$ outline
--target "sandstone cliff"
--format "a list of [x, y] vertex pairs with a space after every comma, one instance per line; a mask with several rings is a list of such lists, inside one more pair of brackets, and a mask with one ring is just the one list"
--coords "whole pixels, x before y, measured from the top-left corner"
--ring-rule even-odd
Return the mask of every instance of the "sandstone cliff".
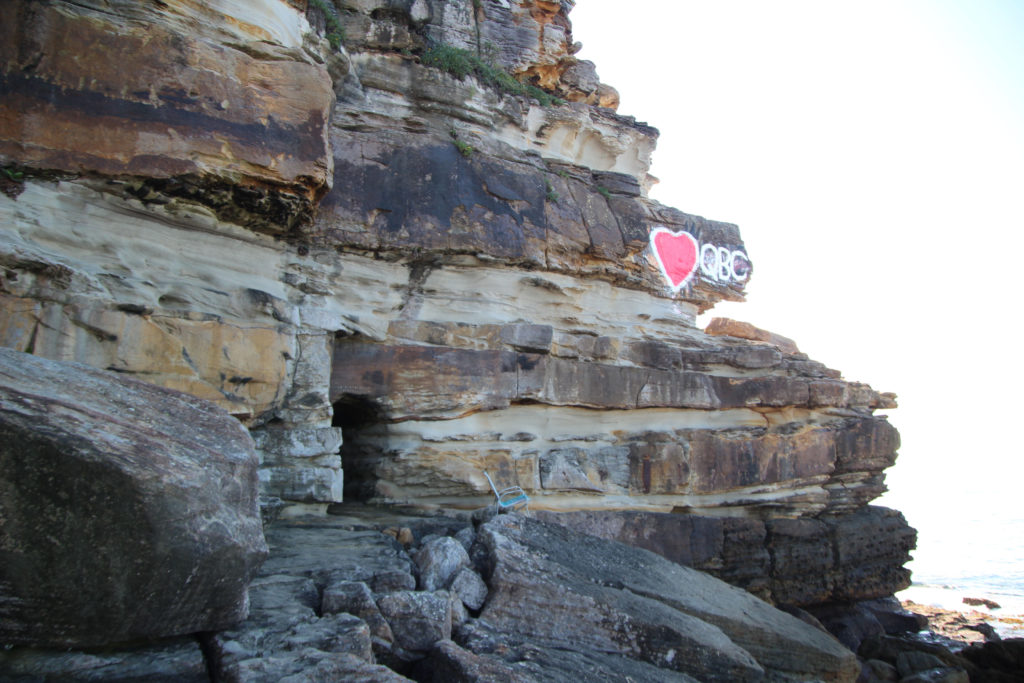
[[599, 81], [593, 65], [576, 59], [567, 1], [529, 0], [277, 0], [137, 3], [126, 0], [11, 0], [0, 5], [0, 345], [54, 359], [79, 361], [212, 400], [247, 425], [258, 447], [263, 498], [320, 510], [343, 500], [469, 509], [492, 501], [483, 472], [528, 491], [533, 509], [572, 513], [561, 520], [700, 567], [781, 604], [806, 605], [886, 596], [908, 584], [905, 561], [914, 536], [898, 513], [867, 506], [884, 490], [883, 471], [894, 461], [899, 435], [875, 410], [894, 407], [893, 397], [841, 377], [784, 340], [733, 324], [702, 332], [694, 320], [720, 300], [740, 300], [753, 270], [737, 226], [683, 213], [647, 198], [656, 129], [615, 112], [616, 92]]

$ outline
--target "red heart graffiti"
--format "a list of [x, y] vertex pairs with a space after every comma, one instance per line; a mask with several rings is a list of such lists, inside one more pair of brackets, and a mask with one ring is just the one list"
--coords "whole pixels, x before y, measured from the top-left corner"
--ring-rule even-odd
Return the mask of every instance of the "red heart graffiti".
[[689, 282], [698, 268], [699, 245], [696, 239], [687, 232], [673, 232], [663, 227], [654, 227], [650, 234], [650, 242], [653, 253], [662, 272], [672, 289], [673, 293], [677, 292]]

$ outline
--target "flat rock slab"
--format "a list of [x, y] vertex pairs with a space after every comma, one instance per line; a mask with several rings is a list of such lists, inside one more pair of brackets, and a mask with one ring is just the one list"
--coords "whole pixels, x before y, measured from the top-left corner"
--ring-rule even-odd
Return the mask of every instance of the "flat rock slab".
[[488, 550], [492, 570], [489, 580], [491, 591], [480, 618], [503, 630], [517, 632], [575, 647], [619, 653], [669, 669], [675, 669], [704, 680], [760, 680], [765, 671], [827, 681], [854, 681], [860, 668], [854, 655], [831, 637], [739, 589], [707, 575], [676, 564], [650, 552], [568, 531], [564, 528], [513, 515], [498, 517], [481, 527], [479, 537]]
[[55, 647], [85, 647], [222, 629], [245, 618], [248, 607], [246, 587], [267, 554], [257, 503], [257, 460], [250, 437], [238, 421], [210, 402], [82, 365], [56, 362], [0, 347], [0, 641], [10, 644]]
[[198, 640], [190, 637], [183, 637], [160, 643], [119, 651], [98, 650], [91, 652], [21, 648], [0, 652], [0, 681], [62, 681], [118, 683], [145, 681], [149, 683], [209, 683], [209, 674]]
[[357, 522], [353, 525], [329, 516], [324, 518], [310, 517], [280, 521], [267, 528], [266, 535], [271, 553], [262, 570], [262, 576], [280, 574], [312, 578], [319, 586], [324, 587], [336, 581], [361, 581], [366, 583], [376, 592], [387, 583], [393, 584], [393, 590], [412, 589], [416, 588], [415, 565], [403, 548], [395, 539], [368, 525]]

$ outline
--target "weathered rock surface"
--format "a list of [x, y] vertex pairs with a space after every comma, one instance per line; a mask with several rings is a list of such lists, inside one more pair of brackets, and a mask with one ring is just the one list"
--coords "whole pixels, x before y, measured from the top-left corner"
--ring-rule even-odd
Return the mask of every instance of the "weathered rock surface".
[[539, 518], [580, 532], [649, 550], [677, 563], [698, 569], [779, 605], [798, 606], [867, 600], [889, 596], [909, 586], [909, 571], [904, 568], [917, 536], [898, 512], [871, 505], [848, 515], [826, 515], [816, 518], [735, 519], [704, 516], [626, 511], [598, 511], [557, 513], [535, 512]]
[[414, 557], [419, 570], [419, 589], [427, 591], [433, 591], [447, 588], [451, 585], [460, 569], [468, 567], [470, 560], [468, 553], [461, 543], [452, 537], [441, 537], [430, 541], [424, 545]]
[[247, 612], [246, 587], [267, 553], [257, 507], [256, 457], [248, 434], [235, 420], [206, 401], [78, 364], [60, 363], [0, 348], [0, 637], [5, 643], [50, 646], [94, 646], [220, 629], [242, 620]]
[[[347, 680], [388, 681], [406, 679], [376, 662], [375, 652], [389, 652], [395, 637], [378, 609], [376, 599], [394, 590], [394, 575], [405, 575], [415, 588], [414, 563], [391, 537], [365, 526], [354, 528], [335, 519], [309, 519], [277, 522], [266, 529], [270, 556], [251, 588], [251, 612], [249, 618], [235, 628], [210, 635], [207, 646], [211, 669], [223, 681], [275, 681], [291, 675], [297, 680]], [[370, 586], [379, 584], [380, 591], [370, 591]]]
[[[488, 550], [491, 569], [488, 580], [491, 591], [480, 619], [497, 628], [566, 648], [585, 648], [618, 653], [665, 668], [678, 670], [704, 680], [760, 680], [764, 669], [801, 677], [850, 681], [856, 680], [860, 667], [852, 653], [824, 633], [738, 589], [644, 551], [597, 539], [583, 539], [559, 526], [551, 525], [507, 514], [481, 527], [480, 540]], [[525, 614], [546, 614], [544, 619], [526, 620]]]
[[0, 681], [60, 681], [122, 683], [145, 681], [156, 683], [207, 683], [209, 679], [206, 663], [198, 640], [190, 636], [161, 643], [128, 649], [90, 651], [44, 650], [24, 648], [0, 651]]
[[127, 182], [125, 190], [145, 199], [152, 191], [201, 202], [229, 220], [239, 220], [258, 230], [286, 232], [300, 223], [330, 183], [327, 131], [333, 92], [328, 72], [301, 49], [308, 25], [299, 9], [286, 2], [267, 0], [242, 4], [223, 1], [197, 4], [180, 0], [151, 5], [131, 2], [5, 2], [0, 10], [0, 82], [5, 95], [0, 106], [0, 155], [32, 169], [141, 179]]

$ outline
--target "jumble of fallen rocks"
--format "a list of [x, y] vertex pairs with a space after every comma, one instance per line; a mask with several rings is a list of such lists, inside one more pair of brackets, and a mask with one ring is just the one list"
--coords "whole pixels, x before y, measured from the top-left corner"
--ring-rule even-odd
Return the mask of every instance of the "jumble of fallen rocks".
[[1023, 680], [1024, 641], [989, 641], [954, 651], [947, 640], [915, 632], [923, 618], [902, 611], [892, 602], [818, 612], [818, 618], [797, 609], [794, 618], [727, 584], [644, 551], [517, 515], [497, 515], [490, 509], [464, 514], [423, 516], [394, 509], [344, 505], [328, 516], [279, 519], [264, 529], [271, 554], [250, 586], [249, 618], [228, 630], [116, 649], [69, 652], [17, 649], [0, 653], [0, 679], [20, 681], [220, 681], [254, 683], [438, 681], [449, 683], [495, 681], [724, 681], [805, 680], [919, 683], [1006, 682]]

